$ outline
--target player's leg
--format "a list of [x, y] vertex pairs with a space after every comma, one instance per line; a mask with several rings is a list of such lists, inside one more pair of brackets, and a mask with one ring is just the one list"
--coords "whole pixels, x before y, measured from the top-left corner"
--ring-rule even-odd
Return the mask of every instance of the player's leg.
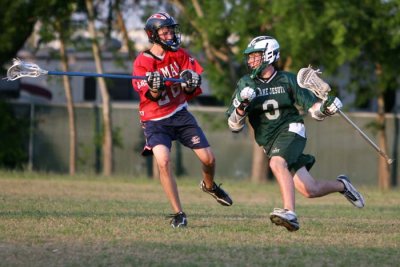
[[174, 115], [174, 123], [179, 126], [175, 132], [177, 140], [187, 147], [193, 150], [199, 159], [202, 165], [202, 176], [203, 178], [200, 184], [201, 189], [215, 198], [220, 205], [228, 206], [232, 205], [232, 201], [228, 194], [219, 186], [214, 182], [215, 166], [215, 157], [211, 149], [207, 139], [204, 133], [197, 123], [193, 115], [185, 109], [179, 112]]
[[160, 181], [174, 212], [177, 213], [183, 210], [180, 201], [176, 182], [171, 172], [170, 161], [170, 151], [168, 147], [160, 144], [152, 148], [155, 159], [157, 163], [158, 169], [159, 169]]
[[202, 174], [204, 183], [207, 188], [211, 188], [212, 187], [214, 182], [215, 168], [215, 157], [210, 147], [205, 147], [207, 148], [203, 148], [193, 149], [194, 152], [199, 159], [202, 165]]
[[200, 184], [201, 189], [212, 196], [216, 199], [219, 204], [226, 206], [231, 206], [233, 202], [229, 195], [219, 186], [214, 182], [215, 166], [215, 158], [213, 153], [210, 147], [203, 148], [193, 149], [194, 152], [197, 156], [201, 162], [202, 166], [202, 173], [203, 179]]
[[339, 192], [345, 196], [348, 201], [356, 207], [360, 208], [364, 207], [364, 198], [351, 183], [347, 176], [343, 175], [339, 175], [336, 180], [332, 181], [319, 181], [314, 179], [305, 167], [301, 167], [295, 174], [294, 177], [295, 187], [300, 193], [306, 197], [311, 198], [321, 197], [331, 193]]
[[182, 206], [180, 200], [176, 181], [171, 172], [170, 161], [170, 151], [172, 143], [173, 135], [171, 132], [170, 122], [165, 120], [161, 121], [148, 121], [143, 123], [142, 125], [146, 139], [146, 143], [143, 155], [148, 156], [153, 154], [159, 170], [160, 182], [174, 212], [171, 216], [171, 227], [182, 227], [187, 225], [186, 215], [182, 210]]
[[280, 190], [283, 202], [283, 209], [279, 208], [275, 208], [270, 214], [270, 218], [271, 222], [279, 226], [283, 226], [289, 231], [296, 231], [299, 229], [299, 225], [295, 211], [295, 198], [293, 178], [289, 170], [285, 159], [279, 156], [275, 156], [270, 159], [270, 166], [271, 170], [276, 178], [279, 185]]
[[178, 189], [176, 181], [171, 172], [170, 163], [170, 149], [166, 146], [161, 144], [155, 146], [152, 148], [153, 154], [158, 166], [161, 184], [174, 212], [174, 213], [170, 215], [171, 219], [171, 226], [174, 228], [184, 227], [188, 225], [187, 224], [186, 214], [183, 212], [179, 196]]
[[282, 132], [270, 147], [264, 147], [270, 159], [270, 163], [269, 163], [271, 170], [276, 178], [279, 185], [280, 190], [283, 202], [283, 208], [275, 208], [270, 214], [270, 218], [273, 223], [280, 226], [284, 226], [288, 231], [295, 231], [299, 229], [299, 225], [295, 211], [295, 197], [293, 176], [291, 170], [302, 153], [305, 146], [306, 140], [304, 137], [292, 132]]
[[294, 176], [294, 183], [297, 190], [299, 192], [304, 196], [310, 198], [314, 198], [324, 196], [331, 193], [344, 191], [344, 184], [336, 180], [330, 181], [319, 181], [314, 179], [305, 167], [302, 167], [298, 170], [297, 170]]
[[289, 209], [287, 210], [295, 211], [295, 201], [294, 184], [292, 175], [288, 168], [287, 164], [285, 159], [280, 156], [275, 156], [270, 159], [269, 164], [270, 168], [276, 179], [279, 185], [280, 190], [284, 209]]
[[207, 139], [202, 129], [198, 126], [197, 122], [192, 114], [185, 109], [179, 112], [174, 115], [174, 123], [176, 127], [175, 137], [181, 144], [193, 150], [196, 155], [199, 159], [202, 165], [202, 174], [204, 183], [207, 187], [212, 188], [215, 171], [215, 157], [211, 149]]

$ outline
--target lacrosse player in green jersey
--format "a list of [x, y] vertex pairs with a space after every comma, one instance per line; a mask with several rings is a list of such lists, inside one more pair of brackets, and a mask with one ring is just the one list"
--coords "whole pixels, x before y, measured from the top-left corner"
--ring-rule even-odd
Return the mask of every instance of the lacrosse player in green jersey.
[[255, 141], [262, 146], [269, 159], [269, 166], [279, 185], [283, 203], [283, 208], [275, 208], [270, 214], [271, 223], [284, 227], [291, 232], [299, 229], [299, 224], [295, 210], [295, 189], [308, 198], [320, 197], [335, 192], [340, 192], [355, 206], [361, 209], [364, 205], [364, 199], [345, 175], [340, 175], [333, 181], [316, 181], [309, 172], [315, 161], [313, 155], [303, 154], [306, 143], [306, 132], [302, 114], [308, 112], [315, 120], [324, 120], [325, 117], [334, 115], [343, 105], [337, 97], [329, 97], [326, 101], [322, 101], [313, 95], [310, 91], [300, 87], [297, 83], [295, 74], [278, 70], [275, 65], [280, 55], [278, 41], [270, 36], [260, 36], [253, 39], [244, 51], [248, 67], [251, 72], [240, 79], [232, 98], [232, 103], [227, 112], [228, 118], [228, 125], [233, 132], [240, 132], [245, 125], [246, 117], [254, 130]]

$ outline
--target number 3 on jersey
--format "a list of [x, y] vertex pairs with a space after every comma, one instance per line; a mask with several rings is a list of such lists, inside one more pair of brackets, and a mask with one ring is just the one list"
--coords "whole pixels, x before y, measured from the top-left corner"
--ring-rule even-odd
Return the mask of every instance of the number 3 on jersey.
[[274, 120], [278, 118], [280, 115], [279, 106], [278, 102], [274, 99], [268, 99], [270, 100], [266, 100], [263, 104], [262, 107], [265, 112], [265, 116], [270, 120]]

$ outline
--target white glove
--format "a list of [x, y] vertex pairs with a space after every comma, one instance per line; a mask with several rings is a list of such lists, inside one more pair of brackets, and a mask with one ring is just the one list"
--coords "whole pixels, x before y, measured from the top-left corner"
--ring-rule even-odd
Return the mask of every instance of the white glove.
[[250, 102], [256, 97], [256, 93], [255, 90], [249, 87], [246, 87], [242, 89], [240, 93], [240, 96], [242, 100], [243, 101], [248, 100], [246, 101]]
[[321, 107], [320, 111], [327, 116], [331, 116], [338, 112], [343, 106], [343, 105], [340, 99], [336, 97], [330, 96], [329, 96], [327, 100], [323, 102]]
[[241, 90], [239, 95], [236, 96], [233, 102], [233, 105], [237, 108], [243, 110], [245, 110], [252, 100], [256, 97], [256, 93], [255, 90], [249, 87], [246, 87]]

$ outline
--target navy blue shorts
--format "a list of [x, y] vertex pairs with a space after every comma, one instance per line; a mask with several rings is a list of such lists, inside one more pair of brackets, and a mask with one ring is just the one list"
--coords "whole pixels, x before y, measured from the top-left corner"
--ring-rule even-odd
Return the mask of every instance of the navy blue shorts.
[[171, 117], [157, 121], [148, 121], [142, 122], [142, 126], [146, 140], [146, 144], [142, 154], [144, 156], [152, 155], [152, 148], [157, 145], [162, 144], [171, 149], [172, 141], [176, 140], [185, 146], [192, 149], [205, 148], [210, 146], [203, 131], [202, 131], [193, 115], [184, 108], [183, 110], [179, 111]]

